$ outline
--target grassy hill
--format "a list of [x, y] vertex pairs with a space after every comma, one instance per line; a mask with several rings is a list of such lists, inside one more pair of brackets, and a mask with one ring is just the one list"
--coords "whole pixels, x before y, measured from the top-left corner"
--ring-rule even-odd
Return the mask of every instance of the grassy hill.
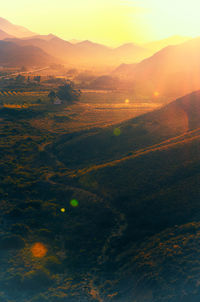
[[[59, 114], [59, 109], [52, 106], [39, 105], [34, 108], [14, 109], [0, 109], [0, 152], [1, 156], [0, 163], [1, 222], [0, 243], [1, 264], [0, 275], [0, 297], [7, 302], [85, 301], [144, 302], [198, 302], [200, 295], [199, 275], [200, 271], [199, 254], [200, 211], [199, 204], [200, 190], [199, 186], [200, 176], [200, 118], [200, 92], [196, 92], [177, 100], [158, 110], [111, 127], [64, 133], [34, 127], [34, 120], [41, 116], [46, 116], [46, 123], [54, 115]], [[35, 256], [35, 247], [40, 244], [39, 253], [45, 253], [42, 257]]]
[[126, 156], [130, 155], [134, 152], [161, 142], [170, 138], [178, 136], [190, 130], [200, 127], [199, 117], [200, 111], [200, 93], [196, 92], [178, 100], [160, 109], [114, 126], [102, 129], [64, 135], [58, 138], [53, 145], [52, 150], [60, 160], [64, 162], [68, 166], [72, 168], [77, 168], [99, 164]]
[[[68, 144], [63, 142], [59, 149], [64, 148], [67, 159], [63, 156], [63, 162], [70, 163], [70, 148], [72, 143], [74, 152], [76, 152], [75, 146], [86, 150], [83, 157], [80, 151], [80, 164], [83, 162], [89, 167], [72, 171], [68, 177], [58, 177], [53, 179], [64, 184], [66, 180], [72, 177], [73, 184], [79, 182], [80, 187], [89, 190], [107, 200], [107, 202], [114, 211], [121, 214], [119, 221], [120, 229], [110, 238], [101, 260], [101, 272], [105, 279], [111, 277], [109, 290], [105, 290], [103, 285], [99, 284], [100, 290], [104, 295], [105, 301], [156, 301], [196, 301], [199, 297], [199, 288], [197, 282], [199, 274], [198, 254], [199, 250], [195, 242], [199, 227], [199, 219], [200, 215], [199, 202], [200, 192], [198, 184], [200, 179], [199, 169], [200, 165], [199, 149], [200, 145], [199, 112], [200, 96], [198, 92], [182, 98], [157, 111], [145, 115], [121, 124], [121, 136], [116, 136], [119, 141], [111, 140], [113, 129], [100, 130], [96, 133], [85, 133], [68, 138]], [[118, 159], [111, 161], [111, 154], [115, 154], [114, 150], [119, 150]], [[136, 132], [135, 125], [145, 128], [146, 132]], [[93, 160], [101, 161], [100, 165], [92, 164]], [[132, 153], [124, 156], [126, 152], [130, 152], [132, 147]], [[191, 266], [186, 262], [191, 258]], [[197, 266], [195, 271], [190, 267]], [[85, 161], [86, 152], [89, 153]], [[157, 144], [151, 145], [152, 141]], [[197, 255], [193, 254], [195, 249]]]

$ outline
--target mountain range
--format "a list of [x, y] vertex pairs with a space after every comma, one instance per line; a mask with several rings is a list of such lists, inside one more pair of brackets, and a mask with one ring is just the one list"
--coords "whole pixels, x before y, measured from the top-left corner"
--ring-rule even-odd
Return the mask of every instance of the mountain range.
[[127, 79], [130, 83], [130, 87], [132, 86], [136, 91], [145, 95], [152, 96], [154, 92], [158, 92], [160, 95], [175, 96], [180, 96], [199, 89], [200, 87], [200, 61], [199, 57], [200, 47], [200, 38], [196, 38], [178, 45], [166, 47], [148, 58], [137, 64], [128, 65], [124, 64], [118, 67], [115, 71], [115, 75]]
[[5, 33], [14, 37], [22, 38], [27, 37], [29, 37], [35, 35], [35, 34], [26, 28], [22, 26], [15, 25], [10, 22], [7, 20], [1, 17], [0, 18], [0, 29], [4, 31]]
[[[27, 46], [31, 47], [33, 46], [41, 49], [46, 55], [46, 61], [52, 59], [54, 56], [54, 62], [62, 63], [75, 66], [93, 67], [110, 66], [116, 67], [122, 63], [129, 64], [138, 62], [152, 55], [157, 50], [164, 46], [169, 45], [170, 43], [175, 44], [190, 38], [178, 37], [174, 37], [160, 41], [143, 45], [139, 45], [132, 43], [125, 44], [116, 48], [113, 48], [89, 41], [76, 41], [76, 43], [66, 41], [52, 34], [46, 35], [39, 35], [34, 33], [23, 27], [15, 25], [0, 17], [0, 39], [9, 41], [20, 46]], [[27, 64], [29, 63], [29, 59], [27, 57]], [[41, 61], [39, 58], [38, 63]]]
[[26, 46], [20, 46], [14, 43], [9, 41], [1, 40], [0, 43], [0, 65], [3, 66], [17, 67], [28, 66], [45, 67], [57, 62], [59, 61], [47, 54], [41, 49], [37, 47], [28, 45]]

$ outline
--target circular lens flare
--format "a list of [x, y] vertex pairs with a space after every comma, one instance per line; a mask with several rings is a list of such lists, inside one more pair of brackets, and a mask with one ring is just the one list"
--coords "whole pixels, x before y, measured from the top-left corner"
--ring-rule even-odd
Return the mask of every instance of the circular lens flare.
[[118, 128], [115, 128], [113, 133], [114, 133], [115, 136], [120, 136], [121, 132], [122, 131]]
[[70, 205], [73, 207], [78, 207], [79, 206], [79, 202], [75, 199], [74, 199], [70, 201]]
[[41, 243], [37, 242], [39, 243], [36, 243], [32, 246], [31, 251], [33, 256], [37, 258], [41, 258], [45, 256], [47, 252], [47, 248]]
[[157, 91], [154, 92], [154, 97], [159, 97], [160, 95], [161, 94]]

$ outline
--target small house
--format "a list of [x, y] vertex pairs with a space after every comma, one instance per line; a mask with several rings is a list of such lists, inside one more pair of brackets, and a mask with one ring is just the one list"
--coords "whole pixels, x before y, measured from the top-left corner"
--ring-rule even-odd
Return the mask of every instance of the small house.
[[62, 100], [60, 100], [57, 96], [54, 100], [54, 104], [57, 105], [58, 105], [62, 104]]

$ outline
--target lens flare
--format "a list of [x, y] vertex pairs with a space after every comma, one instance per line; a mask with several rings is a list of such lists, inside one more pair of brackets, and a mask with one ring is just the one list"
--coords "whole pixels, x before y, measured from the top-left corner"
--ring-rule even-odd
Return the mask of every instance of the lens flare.
[[34, 257], [39, 258], [41, 258], [45, 256], [47, 252], [47, 248], [41, 243], [37, 242], [39, 243], [36, 243], [32, 246], [31, 251]]
[[161, 94], [157, 91], [154, 92], [154, 97], [159, 97], [160, 95]]
[[70, 202], [70, 205], [73, 207], [78, 207], [79, 203], [76, 199], [72, 199]]
[[119, 136], [121, 134], [121, 130], [119, 128], [115, 128], [114, 130], [114, 134], [115, 136]]

